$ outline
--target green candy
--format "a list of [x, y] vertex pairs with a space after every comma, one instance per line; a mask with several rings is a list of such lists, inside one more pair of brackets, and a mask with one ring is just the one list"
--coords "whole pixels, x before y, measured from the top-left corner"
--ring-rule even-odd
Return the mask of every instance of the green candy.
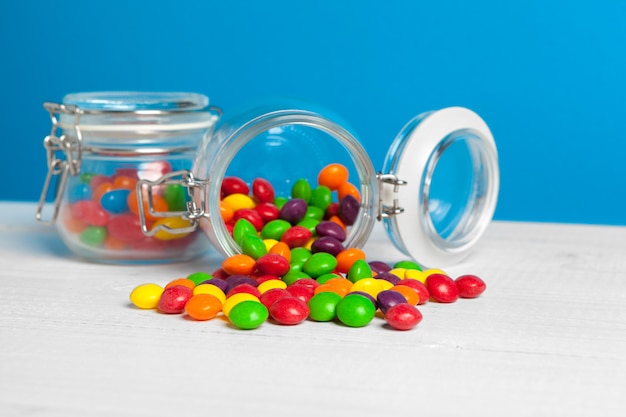
[[317, 277], [316, 280], [319, 284], [323, 284], [327, 282], [332, 279], [336, 278], [340, 278], [341, 276], [335, 273], [328, 273]]
[[196, 272], [187, 276], [186, 278], [192, 281], [197, 285], [198, 285], [203, 282], [209, 280], [213, 278], [211, 274], [204, 272]]
[[79, 181], [82, 183], [86, 184], [90, 184], [90, 183], [92, 179], [96, 174], [92, 173], [81, 173], [79, 177]]
[[320, 221], [323, 219], [325, 212], [321, 209], [315, 206], [310, 205], [308, 207], [304, 217], [306, 219], [312, 219]]
[[267, 253], [267, 248], [262, 238], [258, 237], [259, 236], [249, 234], [243, 237], [241, 243], [241, 248], [243, 253], [251, 257], [256, 260]]
[[421, 266], [415, 262], [407, 260], [403, 261], [400, 261], [394, 264], [394, 268], [398, 268], [411, 269], [421, 271], [423, 270]]
[[187, 207], [186, 202], [187, 194], [185, 189], [182, 185], [178, 184], [168, 184], [165, 188], [163, 193], [163, 197], [166, 202], [168, 206], [168, 211], [186, 211]]
[[281, 219], [276, 219], [270, 221], [264, 225], [262, 229], [260, 234], [263, 239], [273, 239], [279, 241], [284, 233], [292, 226], [288, 221]]
[[235, 224], [233, 230], [233, 237], [236, 243], [241, 247], [242, 241], [245, 236], [252, 235], [256, 236], [257, 234], [255, 227], [248, 220], [241, 218]]
[[290, 271], [282, 277], [282, 279], [288, 286], [293, 284], [294, 283], [298, 280], [302, 279], [311, 278], [309, 275], [303, 272], [295, 271]]
[[315, 235], [315, 231], [316, 227], [320, 222], [319, 220], [313, 219], [308, 219], [306, 218], [297, 223], [297, 225], [303, 227], [307, 229], [314, 235]]
[[313, 278], [316, 278], [322, 275], [330, 273], [335, 269], [337, 265], [337, 261], [335, 257], [327, 253], [323, 252], [319, 252], [314, 254], [304, 263], [303, 267], [303, 271], [309, 275]]
[[101, 246], [107, 236], [107, 232], [105, 227], [90, 226], [83, 230], [79, 238], [81, 242], [89, 246], [96, 247]]
[[308, 305], [310, 310], [310, 314], [309, 316], [312, 320], [320, 322], [327, 322], [333, 320], [336, 316], [336, 309], [338, 304], [342, 298], [339, 294], [332, 292], [321, 292], [314, 295], [309, 301]]
[[280, 210], [289, 199], [285, 197], [276, 197], [274, 201], [274, 205]]
[[239, 303], [232, 307], [228, 317], [231, 324], [240, 329], [247, 330], [256, 329], [268, 319], [269, 315], [268, 309], [261, 303], [253, 300], [247, 300]]
[[336, 307], [336, 314], [338, 319], [347, 326], [352, 327], [361, 327], [365, 326], [371, 322], [375, 315], [376, 309], [373, 303], [367, 298], [358, 294], [349, 294], [340, 300]]
[[332, 192], [328, 187], [324, 186], [317, 186], [312, 192], [310, 201], [310, 205], [317, 207], [324, 211], [332, 204]]
[[371, 268], [368, 263], [364, 260], [358, 259], [352, 265], [348, 272], [347, 277], [350, 281], [354, 283], [361, 279], [368, 278], [372, 278], [372, 272]]
[[303, 265], [312, 255], [311, 251], [309, 249], [302, 247], [298, 247], [290, 250], [290, 262], [292, 265], [297, 264]]
[[292, 187], [291, 194], [293, 199], [297, 198], [305, 200], [308, 204], [311, 199], [312, 193], [312, 189], [309, 183], [306, 179], [302, 178], [296, 181]]

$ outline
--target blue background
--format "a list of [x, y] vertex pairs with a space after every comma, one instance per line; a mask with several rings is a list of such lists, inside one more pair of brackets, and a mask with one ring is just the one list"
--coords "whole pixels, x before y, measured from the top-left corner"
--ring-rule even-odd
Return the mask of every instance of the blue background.
[[377, 168], [381, 168], [387, 148], [404, 123], [419, 112], [455, 105], [467, 106], [481, 115], [491, 127], [498, 145], [501, 170], [501, 190], [496, 219], [611, 224], [626, 225], [626, 143], [623, 125], [626, 118], [626, 2], [622, 1], [384, 1], [117, 1], [70, 1], [8, 1], [0, 3], [0, 114], [2, 118], [0, 164], [5, 182], [0, 189], [0, 200], [37, 200], [47, 170], [42, 142], [50, 128], [49, 117], [42, 107], [42, 101], [59, 101], [69, 92], [108, 90], [193, 91], [207, 94], [214, 103], [227, 110], [246, 100], [268, 94], [283, 94], [301, 97], [329, 107], [349, 121], [364, 144]]

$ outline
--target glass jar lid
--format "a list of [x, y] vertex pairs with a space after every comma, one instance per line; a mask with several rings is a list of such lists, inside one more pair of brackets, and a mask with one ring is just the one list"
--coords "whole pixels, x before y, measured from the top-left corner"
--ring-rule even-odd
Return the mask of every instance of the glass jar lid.
[[393, 142], [384, 164], [383, 171], [394, 174], [406, 183], [398, 188], [396, 193], [383, 192], [383, 201], [396, 201], [395, 205], [401, 207], [403, 213], [385, 218], [384, 223], [392, 242], [401, 251], [428, 266], [444, 266], [458, 262], [466, 256], [482, 235], [494, 214], [499, 188], [499, 170], [495, 142], [488, 126], [477, 114], [468, 109], [460, 107], [453, 107], [418, 115], [405, 126]]

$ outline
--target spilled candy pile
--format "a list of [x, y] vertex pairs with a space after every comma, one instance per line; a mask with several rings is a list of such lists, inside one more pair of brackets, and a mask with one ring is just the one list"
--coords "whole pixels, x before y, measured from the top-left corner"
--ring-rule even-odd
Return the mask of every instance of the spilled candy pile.
[[357, 188], [348, 182], [348, 170], [340, 164], [331, 164], [320, 170], [317, 187], [312, 187], [306, 179], [299, 179], [293, 185], [290, 198], [276, 197], [272, 184], [261, 178], [253, 179], [251, 188], [242, 178], [226, 177], [222, 184], [221, 214], [227, 227], [242, 253], [228, 257], [214, 273], [199, 272], [170, 282], [164, 287], [152, 283], [140, 285], [133, 290], [130, 297], [132, 303], [140, 309], [154, 309], [167, 314], [185, 314], [198, 321], [205, 321], [221, 315], [233, 326], [240, 329], [255, 329], [267, 321], [283, 325], [295, 325], [306, 320], [321, 322], [337, 321], [348, 327], [362, 327], [368, 325], [378, 314], [392, 329], [407, 330], [414, 328], [423, 318], [417, 306], [430, 301], [450, 303], [460, 298], [475, 298], [484, 292], [486, 285], [478, 276], [466, 275], [454, 280], [443, 271], [434, 269], [424, 270], [415, 262], [403, 261], [390, 265], [380, 261], [368, 261], [363, 250], [343, 246], [347, 235], [359, 212], [359, 193]]

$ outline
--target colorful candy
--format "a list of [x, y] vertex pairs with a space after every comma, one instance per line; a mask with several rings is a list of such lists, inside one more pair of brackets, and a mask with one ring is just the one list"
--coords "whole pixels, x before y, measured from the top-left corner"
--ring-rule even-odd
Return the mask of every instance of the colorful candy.
[[417, 307], [431, 301], [450, 303], [461, 297], [472, 298], [479, 296], [485, 289], [484, 281], [473, 275], [466, 275], [454, 280], [441, 270], [433, 269], [422, 271], [421, 265], [407, 259], [391, 265], [380, 261], [368, 261], [364, 252], [357, 248], [343, 247], [348, 235], [346, 227], [355, 224], [359, 211], [358, 193], [349, 192], [337, 201], [332, 201], [338, 191], [347, 186], [347, 171], [337, 164], [331, 164], [319, 173], [317, 186], [313, 188], [305, 178], [295, 181], [289, 197], [276, 196], [273, 185], [261, 178], [254, 179], [251, 185], [236, 177], [225, 178], [221, 187], [222, 205], [220, 212], [242, 253], [227, 257], [213, 273], [198, 272], [170, 281], [162, 291], [155, 283], [137, 287], [131, 294], [131, 300], [138, 308], [153, 308], [172, 314], [184, 311], [194, 320], [207, 321], [221, 314], [233, 327], [245, 330], [259, 328], [266, 320], [279, 325], [296, 325], [308, 319], [317, 322], [336, 321], [348, 327], [364, 327], [377, 317], [378, 310], [390, 329], [411, 330], [423, 319]]
[[[155, 161], [132, 168], [108, 165], [96, 166], [107, 174], [82, 173], [75, 177], [70, 177], [66, 196], [60, 209], [60, 224], [63, 238], [82, 255], [99, 260], [137, 261], [185, 258], [196, 255], [204, 244], [196, 238], [199, 232], [177, 234], [164, 230], [159, 231], [152, 237], [148, 237], [143, 233], [140, 218], [139, 202], [136, 186], [139, 179], [148, 176], [170, 172], [172, 168], [168, 161]], [[143, 206], [146, 226], [148, 230], [163, 226], [173, 229], [187, 228], [192, 224], [180, 217], [164, 217], [152, 213], [180, 212], [186, 210], [188, 196], [185, 188], [178, 183], [153, 187], [150, 199], [146, 188], [142, 188]], [[149, 199], [152, 203], [152, 212], [148, 206]], [[158, 167], [157, 171], [152, 170], [152, 166]]]

